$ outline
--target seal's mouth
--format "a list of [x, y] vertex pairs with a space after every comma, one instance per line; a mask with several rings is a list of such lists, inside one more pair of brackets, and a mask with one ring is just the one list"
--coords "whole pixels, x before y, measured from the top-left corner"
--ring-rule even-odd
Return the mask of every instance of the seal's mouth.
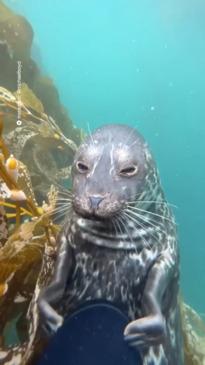
[[94, 207], [94, 208], [88, 204], [87, 205], [87, 200], [79, 202], [81, 201], [77, 200], [79, 201], [73, 201], [73, 209], [78, 216], [89, 220], [96, 221], [107, 221], [112, 219], [121, 214], [124, 207], [124, 204], [117, 202], [108, 202], [102, 207]]
[[113, 218], [119, 214], [119, 211], [114, 213], [110, 213], [106, 214], [107, 213], [101, 214], [95, 211], [90, 212], [84, 211], [82, 211], [78, 209], [77, 210], [75, 206], [74, 209], [74, 210], [78, 217], [80, 218], [84, 218], [90, 221], [95, 221], [104, 222], [109, 221]]

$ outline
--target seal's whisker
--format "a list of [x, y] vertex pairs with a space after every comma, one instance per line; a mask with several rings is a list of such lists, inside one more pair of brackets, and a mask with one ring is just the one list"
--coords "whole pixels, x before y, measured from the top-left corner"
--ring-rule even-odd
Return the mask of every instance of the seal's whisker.
[[55, 207], [58, 206], [58, 207], [63, 206], [71, 206], [72, 205], [72, 201], [70, 200], [66, 200], [68, 199], [64, 200], [60, 200], [62, 201], [57, 200], [56, 203]]
[[[143, 227], [136, 219], [132, 217], [127, 213], [124, 211], [123, 210], [123, 215], [124, 215], [135, 223], [139, 226], [144, 230], [146, 229], [144, 228]], [[145, 245], [145, 247], [151, 248], [150, 245], [146, 240], [143, 235], [140, 235]]]
[[93, 135], [92, 135], [89, 123], [88, 121], [87, 124], [88, 133], [93, 145], [94, 145]]
[[57, 182], [56, 181], [54, 186], [57, 188], [58, 187], [60, 189], [59, 192], [63, 191], [64, 192], [72, 192], [72, 189], [67, 186], [62, 185]]
[[[134, 217], [138, 217], [137, 218], [142, 220], [145, 224], [147, 223], [154, 228], [159, 232], [164, 233], [162, 234], [166, 234], [166, 232], [162, 230], [160, 226], [155, 223], [155, 220], [153, 224], [153, 221], [145, 219], [146, 218], [142, 215], [137, 215], [137, 216], [133, 214]], [[131, 212], [130, 213], [131, 215]]]
[[52, 217], [52, 221], [55, 222], [57, 220], [58, 220], [63, 217], [67, 216], [68, 214], [71, 210], [72, 209], [70, 209], [62, 211], [57, 214], [56, 215], [53, 219]]
[[[135, 132], [135, 129], [131, 129], [130, 133], [129, 133], [127, 138], [125, 142], [124, 141], [125, 146], [129, 141], [132, 136]], [[134, 142], [135, 142], [138, 140], [136, 139]]]
[[42, 214], [41, 217], [45, 216], [49, 216], [49, 215], [51, 216], [58, 213], [59, 211], [59, 213], [63, 211], [63, 212], [70, 209], [71, 207], [70, 205], [66, 204], [66, 206], [61, 205], [63, 206], [61, 206], [48, 211]]
[[63, 197], [59, 197], [55, 200], [57, 201], [62, 200], [70, 200], [71, 202], [72, 198], [71, 196], [61, 196]]
[[67, 192], [71, 192], [71, 189], [66, 187], [65, 186], [61, 184], [56, 181], [53, 183], [53, 186], [58, 189], [58, 193]]
[[72, 191], [71, 189], [64, 186], [56, 182], [54, 182], [56, 183], [52, 185], [57, 189], [57, 194], [59, 195], [63, 194], [61, 195], [65, 194], [63, 195], [67, 194], [66, 195], [70, 194], [68, 195], [73, 195]]
[[73, 200], [73, 196], [69, 195], [65, 195], [61, 194], [63, 195], [58, 195], [56, 199], [56, 201], [63, 200], [63, 199], [66, 200], [66, 199], [69, 200]]
[[56, 203], [56, 205], [54, 209], [61, 209], [63, 207], [68, 207], [72, 205], [72, 203], [70, 202], [62, 202], [64, 201]]
[[62, 199], [67, 199], [65, 198], [72, 199], [73, 197], [74, 196], [67, 194], [61, 194], [63, 195], [58, 195], [58, 196], [57, 200]]
[[42, 217], [48, 215], [53, 215], [51, 214], [58, 212], [59, 210], [59, 212], [63, 209], [68, 209], [70, 206], [68, 204], [65, 206], [61, 206], [51, 209], [48, 210], [44, 212], [41, 216]]
[[130, 145], [130, 147], [131, 147], [137, 143], [137, 140], [133, 141]]
[[136, 200], [132, 201], [128, 201], [128, 204], [139, 203], [152, 203], [164, 205], [167, 205], [178, 209], [179, 207], [177, 205], [170, 203], [169, 203], [166, 201], [149, 200], [148, 200]]
[[129, 232], [123, 220], [123, 216], [121, 215], [122, 216], [118, 216], [119, 221], [121, 222], [122, 226], [124, 229], [125, 233], [127, 233], [127, 235], [131, 242], [132, 242], [132, 240], [130, 236]]
[[[136, 218], [135, 216], [135, 218], [131, 216], [128, 214], [129, 218], [132, 219], [133, 223], [135, 220], [136, 224], [137, 224], [145, 231], [146, 231], [146, 227], [143, 223], [138, 221]], [[149, 235], [150, 233], [150, 237], [151, 235], [153, 239], [154, 237], [154, 240], [158, 240], [158, 237], [153, 235], [154, 234], [150, 232]], [[149, 248], [151, 248], [150, 246], [149, 244]]]
[[[126, 222], [127, 224], [127, 219], [123, 214], [122, 212], [121, 218], [123, 222], [124, 223], [124, 227], [127, 233], [128, 237], [130, 241], [130, 243], [134, 243], [133, 240], [133, 238], [132, 238], [130, 233], [127, 227]], [[136, 253], [137, 251], [137, 246], [136, 248]], [[124, 218], [124, 221], [123, 220]], [[124, 222], [125, 221], [125, 224]]]
[[111, 221], [114, 228], [114, 232], [117, 237], [117, 229], [115, 221], [115, 219], [112, 219]]
[[119, 233], [123, 238], [123, 234], [121, 226], [119, 221], [118, 220], [119, 217], [115, 217], [114, 219], [116, 223], [118, 228], [119, 228]]
[[64, 212], [67, 210], [71, 209], [71, 206], [69, 205], [65, 205], [67, 206], [60, 206], [56, 208], [53, 210], [52, 211], [50, 215], [52, 216], [59, 213]]
[[62, 203], [57, 204], [53, 210], [51, 211], [54, 211], [68, 208], [72, 206], [72, 204], [65, 202], [67, 203], [60, 202]]
[[119, 232], [121, 237], [123, 237], [123, 233], [122, 229], [121, 224], [118, 219], [116, 221], [117, 225], [119, 228]]
[[137, 201], [137, 203], [152, 203], [164, 205], [170, 206], [178, 209], [179, 207], [177, 205], [170, 203], [166, 202], [168, 201], [164, 201], [148, 200], [144, 200], [140, 201]]
[[[150, 247], [150, 245], [142, 234], [140, 234], [140, 236], [142, 240], [144, 243], [145, 247], [151, 248]], [[141, 226], [143, 225], [140, 225], [138, 221], [136, 222], [137, 221], [128, 215], [127, 216], [127, 220], [129, 219], [133, 222], [139, 226], [144, 230], [145, 229]]]
[[144, 223], [148, 223], [149, 224], [159, 232], [160, 232], [166, 235], [168, 233], [166, 232], [165, 231], [161, 229], [160, 225], [157, 225], [155, 220], [151, 219], [146, 216], [144, 216], [141, 214], [134, 212], [133, 212], [129, 210], [128, 212], [135, 217], [139, 218], [139, 219], [143, 220]]
[[159, 217], [168, 221], [169, 221], [169, 222], [174, 224], [175, 223], [173, 219], [171, 219], [166, 216], [155, 213], [150, 211], [135, 207], [128, 205], [127, 206], [127, 207], [137, 211], [143, 212], [154, 216]]
[[160, 222], [158, 222], [160, 221], [154, 218], [156, 217], [150, 217], [144, 214], [135, 212], [129, 208], [128, 209], [124, 209], [129, 212], [133, 215], [135, 215], [139, 217], [142, 217], [146, 223], [147, 221], [148, 225], [150, 222], [150, 224], [152, 223], [153, 224], [154, 222], [154, 226], [157, 228], [161, 226]]
[[62, 196], [60, 195], [65, 196], [69, 196], [70, 197], [71, 196], [72, 198], [73, 194], [68, 190], [63, 190], [60, 192], [58, 192], [58, 196]]
[[63, 202], [67, 202], [71, 203], [72, 201], [72, 199], [68, 198], [59, 198], [56, 200], [56, 204]]
[[63, 216], [67, 216], [70, 211], [71, 210], [66, 210], [64, 211], [59, 212], [54, 214], [56, 215], [52, 214], [50, 216], [52, 220], [52, 222], [54, 222], [58, 219]]

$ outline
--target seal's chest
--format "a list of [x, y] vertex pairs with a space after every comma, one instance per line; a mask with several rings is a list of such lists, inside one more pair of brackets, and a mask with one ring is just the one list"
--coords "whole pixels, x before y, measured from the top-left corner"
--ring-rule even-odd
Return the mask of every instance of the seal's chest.
[[83, 303], [88, 300], [107, 300], [116, 304], [127, 312], [132, 317], [134, 317], [137, 299], [141, 296], [141, 292], [148, 267], [148, 262], [143, 267], [141, 256], [134, 252], [130, 253], [124, 250], [117, 250], [94, 246], [92, 246], [74, 250], [74, 254], [75, 262], [72, 275], [68, 282], [66, 290], [66, 298], [67, 308], [75, 307]]

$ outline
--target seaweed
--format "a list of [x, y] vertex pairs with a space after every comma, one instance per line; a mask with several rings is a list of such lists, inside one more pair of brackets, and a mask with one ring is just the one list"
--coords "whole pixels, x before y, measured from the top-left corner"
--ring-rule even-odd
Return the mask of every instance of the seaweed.
[[33, 92], [25, 85], [21, 103], [21, 126], [17, 125], [16, 118], [18, 107], [18, 101], [16, 96], [7, 89], [0, 87], [0, 109], [4, 114], [4, 138], [6, 143], [9, 147], [12, 154], [16, 156], [24, 165], [29, 166], [29, 172], [30, 176], [36, 196], [40, 201], [44, 200], [50, 185], [54, 183], [63, 185], [63, 181], [68, 182], [70, 175], [70, 168], [77, 146], [74, 141], [69, 138], [65, 137], [61, 130], [53, 118], [49, 116], [42, 111], [42, 105]]
[[181, 304], [181, 310], [182, 324], [184, 344], [185, 360], [186, 365], [205, 365], [205, 322], [197, 312], [187, 304], [182, 301]]
[[[0, 205], [0, 247], [2, 247], [8, 238], [8, 227], [6, 213], [4, 207]], [[0, 285], [0, 293], [1, 293], [3, 289], [4, 292], [4, 285], [2, 288]], [[1, 197], [1, 193], [0, 191], [0, 195]]]
[[[71, 168], [74, 154], [82, 137], [82, 131], [74, 126], [66, 111], [60, 102], [58, 92], [52, 80], [42, 75], [36, 63], [31, 59], [31, 48], [33, 40], [33, 31], [31, 26], [25, 18], [13, 12], [0, 0], [0, 268], [0, 313], [5, 314], [1, 316], [0, 329], [0, 362], [17, 365], [27, 364], [40, 348], [39, 341], [39, 322], [37, 306], [36, 302], [41, 288], [48, 283], [54, 266], [56, 247], [56, 236], [60, 228], [51, 218], [56, 206], [59, 193], [59, 186], [69, 184]], [[21, 62], [21, 84], [17, 86], [17, 65]], [[18, 116], [19, 107], [21, 112], [20, 123]]]
[[[56, 243], [56, 235], [61, 227], [52, 221], [51, 216], [55, 208], [59, 191], [56, 187], [69, 184], [71, 165], [75, 151], [82, 138], [82, 131], [74, 126], [66, 111], [60, 102], [58, 92], [52, 80], [42, 75], [36, 63], [31, 57], [31, 48], [33, 40], [33, 31], [31, 26], [25, 18], [13, 12], [0, 0], [0, 268], [0, 312], [5, 314], [1, 316], [0, 329], [0, 362], [17, 365], [27, 364], [37, 351], [39, 346], [37, 299], [41, 287], [48, 283], [52, 272], [55, 259]], [[21, 67], [21, 84], [17, 86], [17, 68], [20, 61]], [[19, 107], [21, 112], [20, 123], [18, 116]]]
[[[5, 313], [1, 318], [0, 327], [1, 339], [0, 343], [1, 353], [1, 360], [14, 365], [26, 363], [29, 357], [34, 353], [29, 351], [33, 343], [38, 327], [38, 314], [36, 306], [36, 301], [40, 288], [48, 282], [52, 271], [56, 247], [56, 236], [60, 228], [51, 221], [50, 216], [54, 209], [57, 201], [58, 193], [57, 189], [53, 186], [50, 187], [47, 198], [47, 203], [44, 202], [41, 207], [37, 204], [27, 168], [18, 160], [9, 154], [9, 150], [2, 137], [3, 127], [3, 120], [1, 115], [1, 133], [0, 137], [1, 145], [1, 153], [3, 157], [0, 161], [0, 213], [3, 220], [0, 226], [1, 239], [0, 256], [0, 313]], [[16, 332], [16, 337], [18, 346], [11, 347], [11, 343], [8, 340], [12, 332]], [[8, 209], [13, 209], [13, 213], [7, 213]], [[30, 321], [25, 319], [30, 316]], [[23, 168], [24, 174], [21, 173]]]

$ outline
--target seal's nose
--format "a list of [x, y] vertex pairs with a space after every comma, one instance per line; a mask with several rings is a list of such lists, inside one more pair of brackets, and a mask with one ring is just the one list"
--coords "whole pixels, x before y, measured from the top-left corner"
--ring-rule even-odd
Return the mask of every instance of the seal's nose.
[[100, 203], [104, 198], [105, 197], [95, 196], [90, 196], [89, 199], [91, 204], [91, 208], [95, 210], [97, 210], [98, 207]]

